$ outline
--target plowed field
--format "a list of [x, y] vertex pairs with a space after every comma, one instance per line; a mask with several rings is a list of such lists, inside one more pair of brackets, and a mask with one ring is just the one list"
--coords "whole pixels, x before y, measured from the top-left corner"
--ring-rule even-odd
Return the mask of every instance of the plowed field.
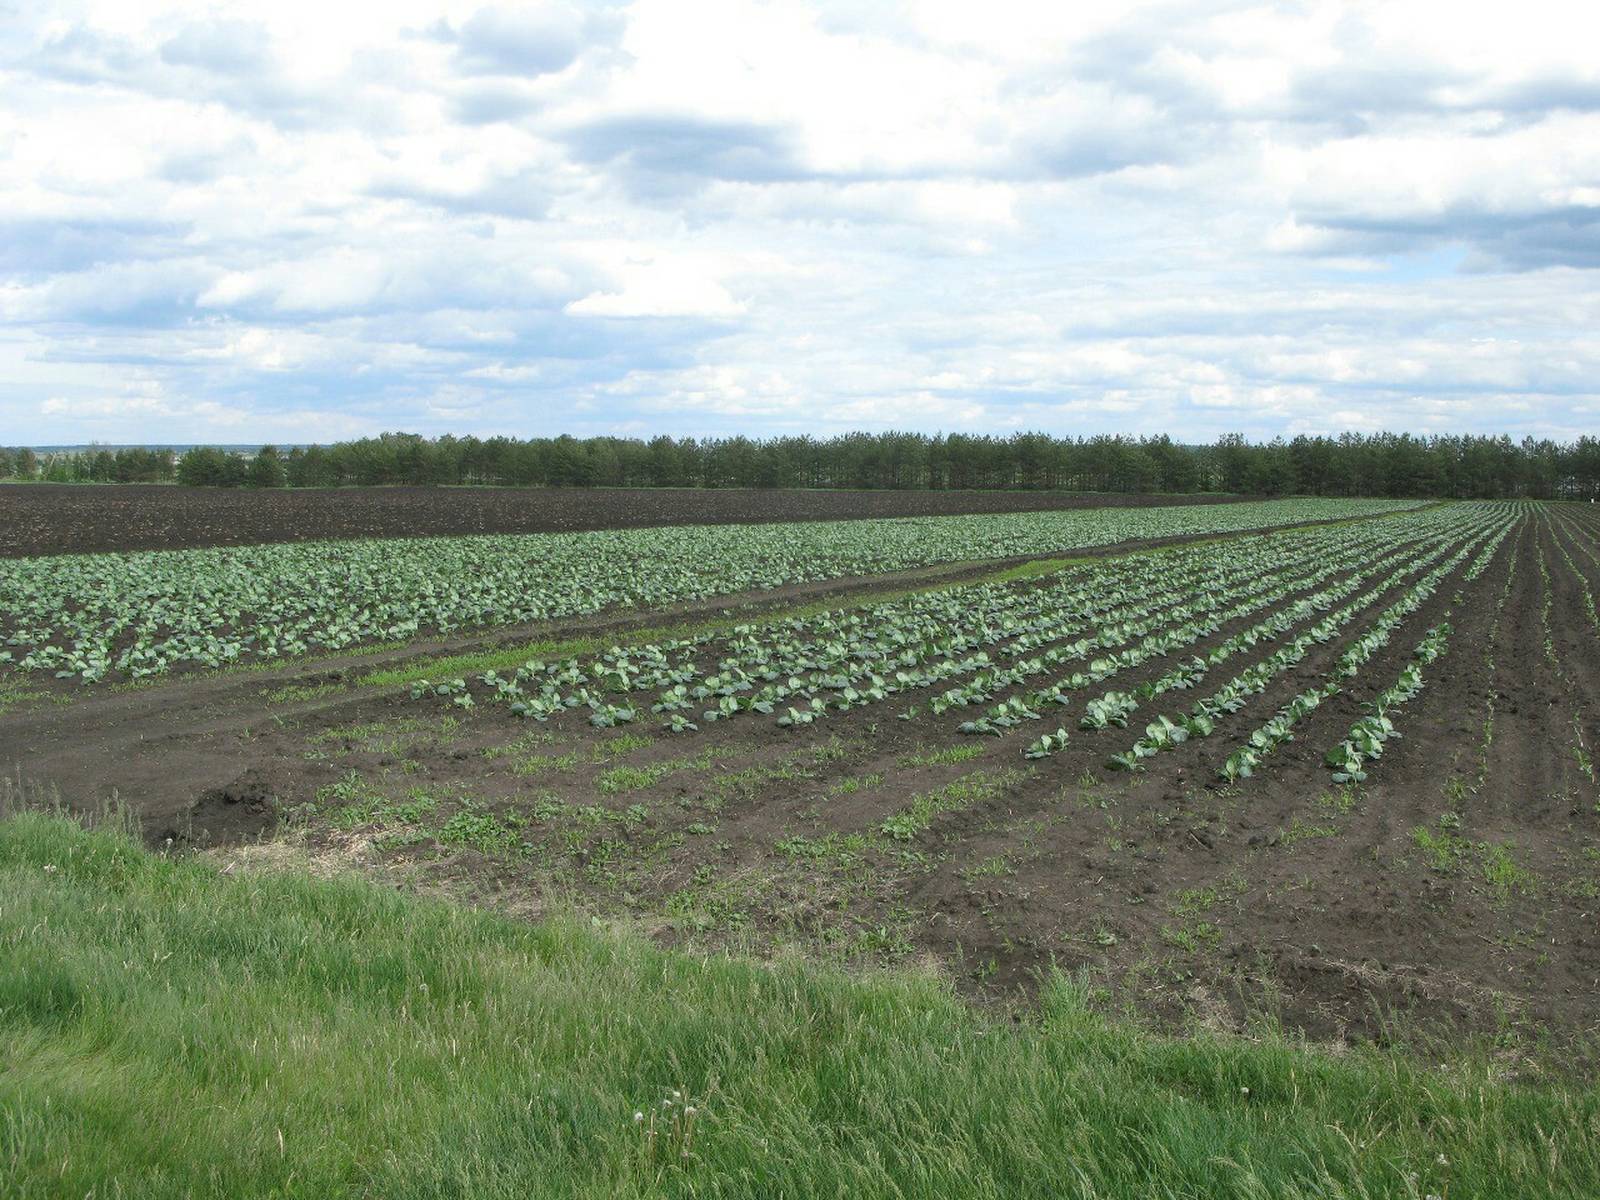
[[1227, 495], [1181, 496], [1101, 493], [936, 491], [455, 488], [415, 487], [254, 490], [141, 485], [0, 485], [0, 557], [145, 549], [169, 549], [337, 539], [600, 530], [694, 524], [755, 523], [1224, 503], [1246, 499]]

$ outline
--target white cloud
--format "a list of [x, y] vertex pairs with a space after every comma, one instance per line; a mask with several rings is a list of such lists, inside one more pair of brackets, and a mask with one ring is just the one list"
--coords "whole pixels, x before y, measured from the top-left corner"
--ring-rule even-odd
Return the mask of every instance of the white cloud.
[[564, 311], [572, 315], [605, 317], [733, 317], [746, 310], [718, 281], [661, 268], [643, 267], [624, 271], [625, 281], [620, 290], [594, 292], [567, 304]]
[[0, 440], [343, 436], [407, 424], [432, 432], [769, 432], [853, 426], [1163, 432], [1186, 438], [1352, 428], [1477, 429], [1570, 436], [1589, 431], [1600, 401], [1600, 166], [1600, 12], [1539, 0], [1512, 9], [1404, 0], [1073, 6], [921, 0], [881, 7], [822, 0], [515, 4], [414, 0], [378, 6], [244, 0], [214, 11], [145, 0], [26, 0], [0, 27]]

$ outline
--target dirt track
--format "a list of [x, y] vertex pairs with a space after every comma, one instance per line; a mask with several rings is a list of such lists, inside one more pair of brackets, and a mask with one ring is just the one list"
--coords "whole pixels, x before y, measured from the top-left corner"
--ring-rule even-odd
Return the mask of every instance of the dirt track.
[[516, 489], [407, 487], [271, 490], [226, 489], [144, 485], [25, 485], [0, 485], [0, 557], [353, 538], [568, 531], [670, 525], [756, 523], [1236, 502], [1247, 497], [1213, 495], [1171, 496], [1041, 492], [620, 489]]

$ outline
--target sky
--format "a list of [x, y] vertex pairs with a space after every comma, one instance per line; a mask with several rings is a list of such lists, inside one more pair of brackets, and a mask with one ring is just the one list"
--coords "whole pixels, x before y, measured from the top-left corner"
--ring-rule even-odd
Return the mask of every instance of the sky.
[[1579, 3], [1096, 3], [639, 0], [635, 3], [88, 3], [0, 0], [0, 443], [326, 441], [398, 429], [430, 434], [825, 435], [848, 430], [1169, 434], [1186, 441], [1378, 429], [1571, 437], [1600, 431], [1600, 8]]

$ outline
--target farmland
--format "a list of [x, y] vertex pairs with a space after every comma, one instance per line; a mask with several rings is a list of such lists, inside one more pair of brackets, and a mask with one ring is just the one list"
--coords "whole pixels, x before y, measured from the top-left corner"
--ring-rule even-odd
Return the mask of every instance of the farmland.
[[[1242, 1034], [1274, 1055], [1275, 1037], [1445, 1059], [1444, 1045], [1492, 1047], [1497, 1082], [1560, 1079], [1593, 1067], [1600, 957], [1600, 695], [1600, 520], [1589, 505], [1508, 501], [1414, 505], [1304, 500], [1217, 506], [299, 544], [7, 560], [0, 594], [10, 663], [0, 668], [1, 804], [130, 805], [157, 851], [199, 850], [233, 874], [347, 872], [533, 921], [622, 928], [670, 955], [685, 950], [875, 977], [880, 968], [934, 979], [1002, 1027], [1079, 1004], [1208, 1055], [1217, 1034]], [[1513, 1194], [1506, 1162], [1450, 1194]], [[1590, 1116], [1563, 1115], [1563, 1148], [1581, 1147]], [[583, 942], [584, 963], [639, 961]], [[1592, 1143], [1559, 1166], [1590, 1179]]]
[[952, 491], [634, 488], [538, 488], [397, 486], [249, 491], [208, 488], [32, 483], [0, 486], [0, 558], [109, 551], [191, 548], [339, 539], [554, 532], [696, 524], [738, 524], [1229, 503], [1242, 497], [1218, 494], [1187, 496], [1053, 491]]
[[1379, 1008], [1420, 1009], [1477, 1030], [1506, 1019], [1573, 1032], [1591, 1021], [1600, 853], [1594, 697], [1600, 526], [1585, 507], [1485, 501], [1431, 507], [1292, 501], [1215, 507], [344, 543], [14, 560], [7, 565], [9, 618], [10, 768], [101, 799], [113, 788], [145, 810], [151, 837], [230, 842], [287, 823], [300, 837], [408, 878], [642, 921], [666, 942], [801, 948], [851, 963], [937, 958], [976, 996], [1027, 995], [1051, 963], [1093, 969], [1155, 1013], [1246, 1021], [1264, 1004], [1293, 1027], [1328, 1037], [1375, 1037]]
[[1408, 506], [1400, 502], [1319, 500], [1122, 510], [749, 526], [710, 526], [473, 538], [376, 540], [106, 555], [0, 559], [0, 663], [94, 683], [112, 677], [139, 679], [186, 665], [207, 667], [349, 649], [364, 643], [578, 616], [618, 607], [654, 607], [834, 578], [968, 560], [1029, 556], [1136, 541], [1223, 533], [1375, 514]]
[[548, 879], [606, 913], [645, 915], [671, 940], [798, 945], [851, 960], [938, 955], [975, 994], [1025, 993], [1052, 963], [1102, 971], [1146, 1010], [1246, 1023], [1259, 1006], [1316, 1037], [1377, 1037], [1381, 1009], [1420, 1010], [1481, 1031], [1505, 1020], [1577, 1030], [1593, 1019], [1600, 800], [1593, 773], [1593, 625], [1574, 597], [1592, 576], [1593, 528], [1533, 507], [1458, 505], [1361, 524], [1083, 563], [1038, 578], [984, 583], [459, 677], [413, 679], [406, 702], [368, 726], [355, 721], [319, 743], [326, 782], [309, 793], [305, 817], [333, 840], [360, 838], [399, 870], [461, 876], [492, 892]]

